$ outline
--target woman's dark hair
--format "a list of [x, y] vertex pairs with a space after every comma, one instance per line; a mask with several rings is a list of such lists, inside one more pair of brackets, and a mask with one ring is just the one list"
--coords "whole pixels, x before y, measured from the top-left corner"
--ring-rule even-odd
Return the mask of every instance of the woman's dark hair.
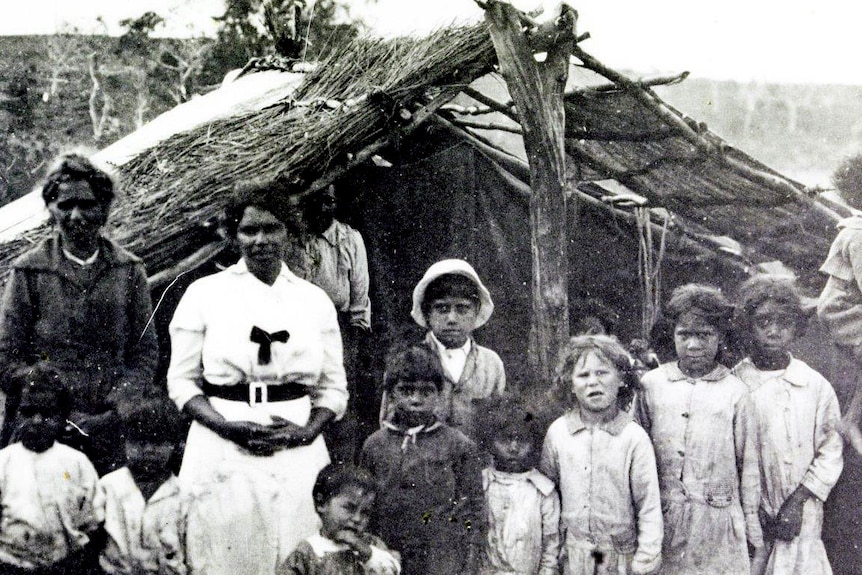
[[384, 389], [390, 393], [399, 381], [411, 382], [424, 381], [433, 383], [438, 391], [442, 391], [444, 383], [446, 377], [438, 355], [428, 347], [424, 345], [414, 345], [405, 348], [397, 347], [389, 353], [386, 364], [386, 370], [384, 376]]
[[278, 181], [267, 181], [256, 179], [237, 183], [224, 211], [223, 226], [226, 234], [231, 238], [236, 238], [239, 224], [243, 217], [247, 207], [252, 206], [266, 211], [272, 214], [288, 228], [288, 233], [296, 234], [300, 216], [296, 200], [291, 196], [296, 190], [291, 187], [281, 185]]
[[764, 303], [768, 301], [774, 302], [782, 312], [793, 319], [797, 337], [803, 335], [807, 326], [808, 318], [793, 279], [783, 276], [768, 274], [762, 274], [751, 277], [739, 287], [737, 297], [737, 307], [735, 319], [735, 339], [745, 352], [751, 351], [753, 343], [752, 333], [754, 312]]
[[720, 363], [724, 363], [732, 354], [728, 347], [733, 325], [734, 307], [717, 287], [701, 284], [685, 284], [674, 289], [662, 315], [657, 321], [650, 333], [651, 343], [656, 350], [663, 354], [666, 348], [674, 349], [674, 333], [676, 325], [684, 314], [691, 312], [695, 313], [718, 331], [722, 339], [716, 360]]
[[448, 297], [463, 298], [475, 303], [477, 307], [481, 304], [479, 289], [475, 282], [470, 278], [462, 274], [456, 273], [448, 273], [440, 276], [431, 281], [426, 287], [421, 305], [422, 313], [427, 317], [431, 309], [431, 305], [437, 300]]
[[479, 425], [478, 432], [480, 444], [486, 451], [490, 449], [495, 439], [508, 439], [515, 438], [527, 440], [532, 446], [534, 455], [538, 454], [543, 438], [544, 432], [535, 412], [527, 408], [524, 403], [511, 396], [507, 396], [485, 401], [480, 404], [482, 409], [478, 418]]
[[125, 412], [122, 421], [126, 439], [154, 443], [174, 443], [178, 441], [182, 432], [181, 417], [174, 403], [166, 398], [150, 397], [136, 403]]
[[28, 396], [39, 396], [40, 398], [56, 405], [60, 415], [66, 419], [71, 412], [73, 404], [73, 398], [62, 372], [47, 362], [38, 362], [38, 363], [20, 368], [12, 375], [12, 388], [21, 390], [21, 406], [27, 401]]
[[348, 488], [356, 488], [368, 493], [376, 494], [376, 484], [372, 476], [367, 470], [350, 464], [338, 463], [333, 463], [324, 467], [319, 473], [312, 490], [313, 500], [317, 506], [322, 505]]
[[556, 379], [557, 395], [565, 401], [570, 408], [578, 405], [573, 389], [572, 376], [580, 360], [590, 353], [594, 353], [616, 368], [620, 375], [622, 384], [618, 392], [617, 403], [620, 409], [628, 409], [634, 397], [635, 392], [639, 385], [639, 378], [633, 367], [632, 358], [622, 344], [614, 337], [603, 335], [585, 335], [572, 337], [563, 350], [556, 369]]
[[108, 173], [94, 165], [91, 160], [81, 154], [64, 154], [55, 160], [47, 174], [41, 191], [42, 198], [46, 205], [57, 199], [60, 185], [67, 182], [82, 181], [88, 183], [96, 200], [106, 212], [114, 198], [114, 180]]

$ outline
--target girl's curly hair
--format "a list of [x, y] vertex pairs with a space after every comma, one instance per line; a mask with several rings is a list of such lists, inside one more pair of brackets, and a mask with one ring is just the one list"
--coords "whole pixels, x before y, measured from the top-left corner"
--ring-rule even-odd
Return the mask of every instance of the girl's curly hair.
[[732, 359], [733, 355], [729, 347], [733, 330], [734, 307], [717, 287], [693, 283], [680, 286], [673, 291], [662, 316], [653, 327], [650, 337], [653, 348], [670, 351], [674, 349], [674, 330], [681, 317], [690, 311], [702, 318], [717, 330], [722, 338], [716, 360], [721, 363]]
[[572, 388], [572, 375], [579, 362], [590, 353], [594, 353], [614, 367], [620, 374], [622, 383], [617, 398], [617, 405], [623, 410], [628, 409], [634, 397], [635, 392], [639, 385], [639, 378], [633, 367], [632, 358], [622, 344], [614, 337], [602, 335], [573, 336], [564, 348], [556, 370], [556, 380], [557, 396], [563, 400], [570, 408], [578, 404]]
[[758, 307], [768, 301], [774, 302], [782, 312], [793, 318], [797, 337], [803, 335], [807, 326], [808, 318], [803, 307], [801, 299], [792, 278], [770, 274], [760, 274], [747, 279], [738, 289], [737, 298], [737, 308], [734, 320], [735, 339], [744, 352], [750, 352], [754, 343], [752, 338], [753, 326], [753, 316]]

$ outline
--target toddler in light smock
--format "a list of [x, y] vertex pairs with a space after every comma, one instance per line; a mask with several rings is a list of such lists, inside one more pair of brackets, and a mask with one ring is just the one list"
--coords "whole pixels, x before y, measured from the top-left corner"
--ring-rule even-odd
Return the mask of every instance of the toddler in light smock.
[[541, 432], [534, 416], [509, 399], [490, 405], [486, 416], [481, 418], [484, 448], [493, 455], [493, 465], [484, 469], [482, 475], [488, 524], [488, 531], [482, 559], [481, 575], [509, 575], [513, 573], [528, 575], [557, 575], [558, 569], [560, 501], [554, 483], [534, 468], [541, 442]]
[[557, 484], [562, 498], [561, 528], [563, 533], [563, 572], [567, 575], [622, 575], [655, 573], [661, 564], [662, 519], [655, 455], [647, 435], [625, 410], [637, 385], [630, 356], [615, 339], [600, 335], [573, 337], [566, 347], [557, 370], [558, 384], [569, 400], [570, 410], [550, 425], [543, 446], [540, 470]]

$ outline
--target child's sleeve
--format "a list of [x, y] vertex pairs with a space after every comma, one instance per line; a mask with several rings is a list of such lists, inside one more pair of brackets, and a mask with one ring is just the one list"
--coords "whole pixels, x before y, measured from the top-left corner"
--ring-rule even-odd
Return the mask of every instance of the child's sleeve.
[[401, 571], [401, 562], [399, 553], [390, 549], [378, 537], [373, 537], [371, 545], [371, 557], [367, 560], [363, 566], [365, 575], [400, 575]]
[[306, 541], [302, 541], [276, 569], [276, 575], [314, 575], [315, 572], [313, 562], [314, 551]]
[[559, 528], [560, 518], [560, 499], [558, 493], [555, 489], [541, 499], [542, 531], [542, 552], [537, 575], [558, 575], [558, 562], [560, 547], [560, 532]]
[[737, 473], [739, 478], [742, 509], [745, 517], [747, 542], [754, 547], [759, 548], [764, 544], [761, 526], [758, 512], [760, 504], [761, 488], [759, 462], [758, 439], [756, 435], [756, 421], [754, 405], [749, 394], [745, 392], [736, 403], [733, 424], [736, 455]]
[[79, 478], [83, 493], [83, 497], [80, 503], [78, 518], [78, 529], [84, 533], [91, 534], [95, 532], [104, 521], [104, 501], [101, 491], [98, 474], [89, 461], [85, 460], [79, 468]]
[[660, 499], [660, 493], [656, 460], [653, 448], [647, 435], [639, 433], [638, 439], [632, 447], [630, 479], [631, 494], [637, 515], [637, 548], [632, 561], [633, 573], [654, 573], [660, 565], [663, 534], [663, 520]]
[[543, 442], [542, 451], [540, 458], [539, 470], [547, 477], [553, 481], [555, 485], [559, 485], [559, 467], [558, 454], [552, 437], [553, 425], [548, 431]]
[[839, 404], [834, 390], [826, 380], [822, 378], [815, 420], [814, 441], [814, 458], [800, 483], [819, 499], [825, 501], [838, 479], [843, 469], [843, 458], [842, 453], [843, 443], [836, 427], [840, 418]]
[[646, 397], [646, 390], [642, 381], [640, 390], [636, 393], [635, 400], [634, 417], [636, 422], [651, 436], [651, 420], [649, 406]]
[[460, 517], [469, 545], [482, 545], [486, 532], [486, 523], [484, 490], [482, 484], [482, 472], [483, 466], [477, 447], [472, 440], [462, 436], [463, 445], [460, 450], [460, 455], [456, 461], [454, 471], [456, 486], [456, 500], [460, 505]]

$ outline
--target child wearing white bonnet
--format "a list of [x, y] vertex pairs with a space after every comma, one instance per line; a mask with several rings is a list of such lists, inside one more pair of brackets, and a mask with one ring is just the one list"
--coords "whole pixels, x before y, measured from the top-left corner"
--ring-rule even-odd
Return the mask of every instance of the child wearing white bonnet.
[[[423, 343], [439, 355], [447, 377], [438, 410], [438, 418], [475, 439], [475, 421], [478, 405], [481, 401], [503, 393], [506, 383], [503, 362], [494, 351], [477, 343], [472, 332], [486, 323], [493, 313], [494, 305], [489, 292], [472, 266], [462, 259], [446, 259], [435, 263], [426, 272], [414, 289], [411, 316], [418, 325], [428, 329]], [[385, 395], [381, 411], [381, 419], [388, 419], [392, 412]]]

